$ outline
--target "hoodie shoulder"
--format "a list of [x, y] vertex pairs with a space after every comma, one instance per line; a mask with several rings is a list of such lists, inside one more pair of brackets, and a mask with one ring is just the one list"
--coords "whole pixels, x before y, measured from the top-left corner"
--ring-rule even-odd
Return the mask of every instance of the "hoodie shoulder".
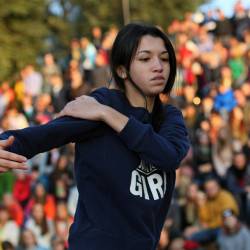
[[98, 88], [94, 90], [90, 93], [90, 96], [93, 97], [99, 102], [105, 105], [110, 105], [110, 90], [108, 88], [104, 87], [99, 87], [101, 88]]
[[183, 115], [181, 110], [175, 106], [171, 104], [168, 104], [164, 106], [165, 115], [167, 116], [175, 114], [181, 116], [183, 119]]

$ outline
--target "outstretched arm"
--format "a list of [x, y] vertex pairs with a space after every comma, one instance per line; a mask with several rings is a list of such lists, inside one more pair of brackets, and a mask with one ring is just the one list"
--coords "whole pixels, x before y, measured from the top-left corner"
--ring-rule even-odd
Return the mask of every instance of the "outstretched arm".
[[[39, 153], [47, 151], [53, 148], [61, 146], [70, 142], [74, 142], [81, 141], [91, 136], [96, 129], [103, 124], [99, 121], [90, 120], [68, 117], [67, 116], [58, 118], [44, 125], [30, 127], [23, 129], [6, 131], [0, 135], [1, 145], [0, 143], [0, 171], [5, 171], [12, 168], [22, 168], [25, 158], [22, 157], [30, 158]], [[101, 103], [107, 103], [106, 89], [98, 89], [91, 94], [95, 100]], [[90, 109], [88, 109], [90, 113], [94, 113]]]
[[9, 136], [14, 136], [15, 140], [14, 140], [13, 144], [6, 148], [8, 151], [25, 156], [25, 157], [30, 158], [39, 153], [47, 151], [54, 148], [59, 147], [68, 143], [83, 140], [91, 136], [91, 134], [100, 124], [100, 122], [91, 121], [69, 117], [62, 117], [54, 120], [44, 125], [29, 127], [24, 129], [18, 130], [11, 130], [7, 131], [0, 135], [0, 139], [4, 139], [5, 140], [9, 138]]

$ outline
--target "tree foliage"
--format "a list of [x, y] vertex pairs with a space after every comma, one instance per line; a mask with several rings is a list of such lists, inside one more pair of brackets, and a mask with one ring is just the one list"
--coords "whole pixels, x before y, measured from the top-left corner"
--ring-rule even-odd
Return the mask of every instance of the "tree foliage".
[[[209, 0], [205, 0], [139, 0], [126, 0], [129, 4], [130, 14], [130, 21], [141, 21], [149, 23], [158, 25], [164, 28], [175, 18], [182, 19], [185, 12], [195, 11], [200, 4], [205, 2]], [[122, 0], [107, 0], [103, 1], [95, 0], [71, 0], [72, 4], [78, 5], [81, 10], [79, 14], [81, 17], [82, 22], [82, 26], [88, 28], [94, 25], [98, 25], [105, 29], [111, 25], [115, 25], [119, 27], [123, 25], [123, 9]]]
[[3, 0], [0, 0], [0, 78], [0, 82], [5, 79], [6, 79], [14, 74], [23, 67], [28, 64], [33, 63], [37, 60], [38, 55], [50, 48], [51, 44], [49, 39], [66, 29], [67, 25], [61, 19], [51, 14], [49, 10], [49, 3], [45, 0], [34, 0], [30, 1], [24, 0], [11, 0], [7, 2]]
[[[24, 66], [30, 63], [34, 63], [43, 52], [50, 50], [58, 52], [63, 51], [71, 38], [83, 35], [89, 35], [92, 27], [96, 24], [105, 30], [114, 25], [118, 27], [123, 26], [123, 7], [122, 0], [106, 0], [104, 1], [96, 0], [9, 0], [8, 2], [0, 0], [0, 82], [8, 78], [18, 71]], [[173, 18], [182, 18], [184, 13], [188, 11], [194, 11], [199, 5], [207, 0], [135, 0], [131, 1], [127, 0], [129, 3], [131, 21], [144, 21], [150, 23], [159, 25], [165, 28]], [[52, 4], [55, 4], [57, 12], [51, 8]]]
[[145, 21], [154, 24], [158, 25], [164, 28], [175, 18], [179, 19], [183, 19], [184, 13], [196, 10], [196, 8], [202, 3], [206, 1], [202, 0], [160, 0], [156, 1], [152, 0], [139, 0], [135, 1], [131, 1], [131, 19], [134, 20]]

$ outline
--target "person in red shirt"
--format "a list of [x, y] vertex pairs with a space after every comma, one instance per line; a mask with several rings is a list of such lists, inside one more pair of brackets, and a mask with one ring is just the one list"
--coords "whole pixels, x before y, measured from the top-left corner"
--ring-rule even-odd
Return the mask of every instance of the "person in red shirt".
[[17, 225], [21, 226], [23, 225], [24, 217], [23, 209], [22, 208], [18, 202], [13, 196], [11, 193], [5, 193], [3, 196], [3, 203], [6, 208], [7, 208], [11, 219], [15, 221]]
[[27, 203], [31, 193], [31, 179], [30, 175], [20, 171], [16, 171], [16, 178], [13, 189], [13, 195], [15, 199], [19, 202], [23, 209], [25, 207]]

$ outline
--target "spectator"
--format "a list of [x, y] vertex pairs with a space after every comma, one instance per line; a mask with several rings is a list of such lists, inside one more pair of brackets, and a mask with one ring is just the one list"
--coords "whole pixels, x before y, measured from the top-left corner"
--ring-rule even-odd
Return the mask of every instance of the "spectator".
[[2, 245], [2, 250], [15, 250], [15, 248], [11, 242], [7, 241], [3, 241], [1, 245]]
[[39, 125], [44, 124], [48, 122], [52, 119], [52, 111], [50, 104], [51, 106], [51, 97], [49, 94], [45, 93], [39, 95], [36, 100], [35, 103], [35, 107], [34, 122]]
[[244, 63], [244, 59], [243, 57], [247, 50], [247, 47], [245, 43], [239, 42], [235, 37], [231, 37], [233, 38], [230, 38], [230, 48], [229, 52], [230, 54], [230, 58], [228, 62], [228, 64], [232, 71], [232, 75], [234, 82], [233, 87], [235, 88], [240, 87], [246, 78], [246, 67]]
[[185, 250], [184, 247], [184, 239], [183, 239], [180, 237], [176, 238], [174, 238], [171, 242], [169, 248], [169, 250]]
[[25, 94], [28, 94], [32, 96], [32, 97], [36, 97], [40, 94], [41, 94], [43, 82], [42, 74], [40, 72], [36, 71], [33, 65], [29, 65], [25, 67], [23, 76], [24, 86], [24, 90]]
[[10, 216], [8, 210], [5, 206], [0, 204], [0, 233], [1, 231], [0, 238], [0, 242], [7, 241], [9, 241], [13, 246], [17, 246], [19, 237], [19, 228], [17, 224], [12, 220], [11, 221]]
[[220, 228], [222, 224], [222, 220], [221, 215], [223, 211], [227, 209], [231, 209], [238, 215], [239, 211], [236, 201], [232, 195], [227, 191], [222, 189], [216, 179], [209, 179], [204, 183], [204, 187], [206, 195], [206, 200], [199, 204], [198, 212], [201, 226], [200, 230], [189, 237], [189, 239], [195, 241], [199, 243], [204, 243], [211, 242], [215, 241], [218, 235]]
[[63, 80], [62, 76], [58, 74], [51, 74], [49, 80], [51, 85], [51, 89], [52, 105], [54, 109], [54, 112], [58, 113], [66, 104], [68, 100], [67, 99], [68, 87], [65, 86]]
[[102, 31], [100, 27], [98, 26], [94, 26], [91, 31], [93, 38], [93, 43], [95, 46], [97, 50], [99, 50], [101, 46], [102, 40]]
[[8, 209], [10, 219], [14, 221], [20, 228], [23, 224], [24, 220], [24, 215], [23, 210], [19, 203], [15, 199], [11, 193], [5, 193], [3, 197], [3, 202], [4, 206]]
[[215, 98], [214, 105], [214, 109], [219, 112], [222, 114], [220, 115], [226, 115], [225, 118], [227, 119], [228, 114], [237, 104], [235, 99], [234, 94], [230, 86], [225, 85], [221, 84], [218, 89], [218, 93]]
[[30, 217], [25, 223], [24, 227], [27, 229], [31, 230], [34, 234], [37, 240], [37, 244], [45, 248], [49, 248], [50, 246], [51, 239], [54, 232], [53, 224], [52, 221], [47, 220], [44, 211], [43, 205], [39, 203], [35, 203], [33, 207], [32, 208], [32, 212]]
[[27, 127], [29, 125], [27, 120], [25, 116], [20, 112], [18, 110], [16, 106], [14, 105], [10, 107], [6, 110], [5, 118], [6, 120], [6, 125], [8, 128], [9, 129], [19, 129]]
[[222, 178], [225, 177], [227, 170], [231, 165], [232, 164], [233, 152], [232, 143], [232, 139], [230, 135], [230, 130], [228, 126], [221, 127], [218, 132], [217, 139], [217, 140], [212, 146], [212, 158], [216, 174]]
[[234, 139], [238, 140], [242, 145], [243, 146], [247, 141], [248, 136], [247, 132], [247, 128], [245, 123], [244, 120], [243, 110], [240, 107], [236, 106], [232, 111], [229, 116], [230, 132], [233, 138]]
[[103, 43], [102, 43], [100, 48], [98, 49], [95, 61], [95, 65], [96, 65], [92, 72], [93, 80], [93, 87], [96, 88], [102, 86], [107, 86], [107, 84], [110, 80], [110, 75], [109, 58], [108, 51], [104, 48]]
[[2, 117], [3, 116], [5, 111], [7, 110], [9, 106], [13, 104], [15, 98], [15, 94], [13, 88], [11, 88], [10, 83], [6, 81], [2, 83], [1, 82], [0, 93], [0, 105], [1, 103], [0, 110], [0, 117]]
[[232, 210], [229, 209], [224, 211], [222, 217], [223, 217], [222, 221], [222, 229], [218, 236], [217, 242], [220, 250], [236, 250], [234, 249], [242, 250], [246, 250], [250, 249], [250, 233], [248, 229], [243, 225], [239, 222], [238, 218]]
[[31, 210], [32, 210], [34, 205], [38, 203], [42, 205], [44, 210], [45, 216], [47, 220], [53, 220], [55, 217], [55, 209], [56, 211], [55, 201], [53, 195], [48, 194], [43, 184], [41, 183], [37, 183], [33, 192], [33, 195], [29, 201], [26, 208], [26, 212], [29, 217]]
[[33, 125], [35, 122], [35, 109], [32, 97], [31, 95], [25, 94], [21, 100], [21, 112], [23, 113], [29, 124], [29, 125]]
[[87, 85], [80, 72], [81, 71], [73, 71], [71, 74], [70, 87], [68, 95], [68, 101], [74, 100], [76, 98], [82, 95], [86, 95], [90, 93], [90, 89], [89, 85]]
[[226, 43], [230, 37], [233, 33], [233, 29], [230, 20], [225, 17], [225, 13], [221, 9], [217, 9], [216, 11], [217, 17], [218, 19], [216, 23], [216, 27], [215, 34], [220, 38]]
[[47, 248], [45, 248], [38, 245], [37, 242], [36, 236], [34, 232], [32, 230], [28, 229], [23, 229], [21, 233], [20, 242], [19, 246], [18, 246], [17, 250], [50, 250]]
[[82, 66], [84, 71], [84, 75], [86, 82], [90, 84], [90, 85], [93, 84], [93, 80], [92, 76], [93, 70], [95, 66], [96, 55], [97, 51], [93, 43], [91, 43], [89, 39], [86, 37], [82, 37], [80, 41], [80, 44], [82, 51], [84, 58], [83, 56]]
[[49, 53], [46, 53], [44, 56], [44, 64], [42, 70], [43, 75], [44, 77], [43, 92], [51, 94], [51, 89], [50, 78], [51, 76], [56, 74], [59, 75], [61, 74], [61, 71], [58, 65], [56, 63], [53, 54]]
[[[197, 133], [194, 143], [194, 152], [195, 160], [195, 164], [193, 167], [197, 174], [198, 170], [198, 166], [199, 166], [203, 164], [211, 163], [212, 159], [212, 153], [211, 142], [209, 136], [209, 134], [204, 129], [200, 129]], [[205, 125], [206, 121], [204, 121], [201, 123], [201, 127], [209, 125], [208, 123], [206, 124]]]
[[80, 67], [78, 63], [83, 60], [84, 56], [81, 50], [79, 40], [75, 38], [74, 38], [70, 41], [70, 45], [69, 52], [66, 58], [65, 57], [65, 62], [63, 67], [63, 71], [65, 71], [69, 68], [72, 61], [76, 62], [75, 65], [77, 65], [77, 70], [80, 70]]
[[225, 178], [228, 190], [229, 190], [233, 193], [237, 200], [240, 208], [240, 218], [248, 223], [250, 223], [250, 213], [249, 209], [250, 201], [249, 197], [250, 191], [250, 165], [247, 161], [246, 155], [242, 152], [235, 152], [234, 154], [232, 166], [228, 169], [227, 173], [226, 178]]
[[76, 186], [74, 186], [70, 188], [69, 193], [67, 205], [69, 213], [73, 218], [74, 215], [76, 210], [78, 197], [79, 197], [79, 194]]
[[181, 208], [182, 214], [182, 232], [183, 230], [185, 236], [187, 237], [191, 235], [199, 227], [198, 208], [199, 201], [198, 201], [200, 193], [198, 185], [195, 183], [191, 183], [186, 190], [186, 197], [185, 202], [182, 206], [182, 210]]
[[2, 202], [3, 195], [6, 193], [12, 193], [14, 184], [15, 182], [15, 177], [13, 173], [9, 171], [10, 172], [5, 172], [7, 173], [0, 174], [0, 202]]
[[52, 244], [52, 250], [67, 250], [67, 248], [65, 246], [64, 240], [58, 237], [54, 237], [52, 240], [51, 246]]
[[36, 165], [33, 165], [31, 169], [31, 174], [30, 172], [31, 180], [31, 193], [34, 194], [35, 186], [36, 188], [37, 184], [42, 183], [42, 184], [47, 190], [49, 187], [49, 183], [48, 176], [47, 176], [38, 169], [40, 168]]
[[57, 201], [67, 201], [69, 189], [73, 182], [73, 177], [72, 170], [73, 166], [71, 166], [69, 162], [69, 158], [67, 155], [61, 154], [58, 159], [57, 163], [54, 170], [49, 177], [51, 181], [51, 193], [53, 193], [54, 194]]
[[244, 34], [244, 31], [250, 27], [250, 20], [248, 14], [247, 16], [247, 11], [244, 6], [241, 0], [237, 0], [234, 7], [234, 14], [232, 18], [232, 20], [234, 27], [234, 34], [238, 39], [242, 39], [242, 35]]
[[22, 172], [20, 171], [16, 171], [15, 174], [16, 177], [15, 182], [13, 189], [13, 195], [16, 200], [22, 207], [22, 208], [26, 208], [25, 207], [31, 194], [31, 176], [27, 173]]

